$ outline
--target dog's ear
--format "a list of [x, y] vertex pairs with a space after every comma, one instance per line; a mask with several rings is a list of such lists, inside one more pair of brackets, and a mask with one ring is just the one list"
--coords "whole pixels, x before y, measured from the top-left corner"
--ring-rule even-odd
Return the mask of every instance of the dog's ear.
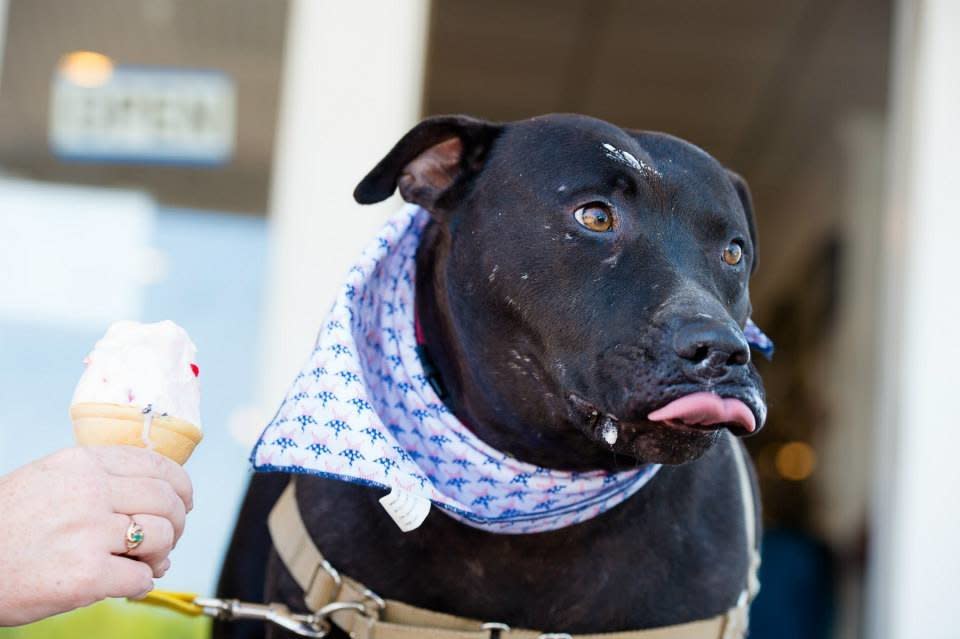
[[397, 187], [405, 201], [417, 204], [434, 213], [444, 209], [455, 192], [464, 186], [469, 179], [481, 169], [491, 145], [501, 131], [500, 125], [464, 116], [437, 116], [426, 119], [411, 129], [356, 187], [353, 198], [360, 204], [371, 204], [387, 199]]
[[751, 194], [748, 186], [746, 182], [739, 174], [727, 169], [727, 173], [734, 187], [745, 214], [749, 233], [753, 249], [753, 259], [751, 269], [751, 273], [755, 272], [758, 262], [758, 242], [755, 218]]

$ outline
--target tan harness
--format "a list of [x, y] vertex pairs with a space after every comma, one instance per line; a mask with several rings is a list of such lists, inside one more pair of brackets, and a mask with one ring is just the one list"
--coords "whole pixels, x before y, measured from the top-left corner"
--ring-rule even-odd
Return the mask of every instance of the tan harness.
[[746, 528], [746, 540], [750, 556], [748, 580], [736, 606], [725, 613], [708, 619], [652, 629], [584, 635], [516, 629], [501, 623], [480, 621], [427, 610], [396, 601], [382, 599], [359, 582], [339, 573], [324, 557], [314, 544], [301, 517], [296, 499], [296, 486], [293, 477], [271, 512], [268, 522], [273, 544], [285, 566], [303, 591], [305, 605], [320, 620], [334, 623], [354, 639], [740, 639], [746, 635], [749, 605], [759, 589], [757, 574], [760, 560], [755, 537], [755, 506], [744, 450], [737, 439], [730, 435], [737, 467]]

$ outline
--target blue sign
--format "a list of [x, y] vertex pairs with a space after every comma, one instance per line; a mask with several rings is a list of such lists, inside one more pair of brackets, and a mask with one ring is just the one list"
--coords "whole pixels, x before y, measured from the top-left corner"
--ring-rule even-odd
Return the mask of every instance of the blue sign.
[[63, 159], [94, 162], [149, 163], [216, 166], [227, 163], [234, 154], [236, 123], [236, 92], [234, 83], [228, 75], [218, 71], [136, 66], [113, 66], [109, 59], [98, 54], [85, 53], [65, 57], [52, 81], [49, 126], [49, 140], [52, 151]]

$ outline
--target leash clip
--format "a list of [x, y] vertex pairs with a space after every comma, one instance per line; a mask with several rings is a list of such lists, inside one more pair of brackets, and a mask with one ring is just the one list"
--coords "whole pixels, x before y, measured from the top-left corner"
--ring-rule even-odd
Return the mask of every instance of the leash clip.
[[266, 621], [283, 628], [297, 635], [311, 639], [322, 639], [328, 635], [330, 627], [326, 614], [303, 614], [291, 612], [287, 606], [280, 604], [259, 604], [244, 602], [234, 599], [196, 598], [194, 603], [202, 608], [204, 615], [226, 621], [245, 619]]

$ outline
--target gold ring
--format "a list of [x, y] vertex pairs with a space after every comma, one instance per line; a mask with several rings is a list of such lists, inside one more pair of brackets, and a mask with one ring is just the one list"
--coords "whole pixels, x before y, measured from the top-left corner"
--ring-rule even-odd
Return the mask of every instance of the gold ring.
[[125, 538], [126, 547], [128, 551], [132, 551], [141, 545], [145, 538], [145, 534], [143, 528], [135, 521], [131, 517], [131, 522], [126, 531]]

